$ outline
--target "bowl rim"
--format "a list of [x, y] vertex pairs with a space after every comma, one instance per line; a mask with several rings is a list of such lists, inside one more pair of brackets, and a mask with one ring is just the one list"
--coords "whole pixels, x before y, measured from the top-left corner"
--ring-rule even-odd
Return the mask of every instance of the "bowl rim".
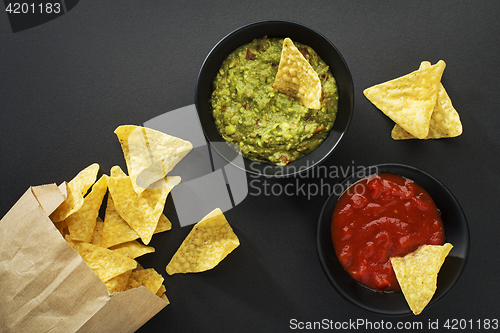
[[[373, 291], [359, 283], [344, 270], [336, 257], [331, 238], [331, 217], [334, 208], [340, 196], [345, 192], [346, 188], [340, 194], [332, 192], [325, 202], [321, 210], [316, 231], [316, 249], [321, 267], [328, 280], [340, 296], [349, 302], [369, 312], [381, 315], [395, 316], [413, 315], [401, 292], [387, 293]], [[451, 201], [453, 213], [459, 217], [456, 221], [458, 229], [463, 231], [457, 236], [459, 243], [453, 244], [453, 248], [447, 258], [438, 276], [438, 287], [434, 296], [424, 310], [432, 306], [442, 299], [455, 285], [463, 272], [466, 264], [470, 248], [470, 233], [466, 217], [461, 206], [450, 190], [436, 178], [423, 170], [408, 165], [396, 163], [385, 163], [366, 167], [348, 176], [337, 184], [345, 185], [348, 181], [350, 185], [369, 175], [386, 172], [393, 173], [413, 180], [429, 193], [442, 213], [446, 211], [443, 206], [439, 206], [438, 202], [442, 203], [447, 201]], [[346, 289], [345, 281], [349, 281], [351, 287], [360, 292], [360, 297], [367, 296], [374, 299], [379, 299], [376, 304], [353, 296], [351, 291]], [[437, 198], [432, 194], [437, 188], [446, 198]], [[380, 307], [385, 301], [394, 302], [395, 307]], [[445, 274], [446, 286], [439, 285], [440, 277]], [[453, 272], [442, 273], [444, 267], [453, 267]], [[407, 174], [417, 175], [423, 178], [416, 180]], [[448, 242], [448, 232], [445, 226], [445, 236]], [[341, 272], [336, 274], [332, 270], [338, 270], [340, 266]], [[334, 252], [325, 253], [325, 248]], [[427, 179], [424, 183], [420, 182], [422, 179]], [[326, 229], [329, 237], [325, 236]], [[452, 265], [449, 260], [453, 260]], [[429, 189], [430, 185], [434, 188]], [[442, 223], [445, 224], [445, 218]]]
[[[278, 177], [287, 177], [299, 174], [321, 163], [332, 154], [344, 137], [351, 123], [354, 110], [355, 96], [353, 79], [349, 68], [343, 56], [337, 48], [331, 41], [318, 31], [298, 22], [287, 20], [262, 20], [243, 25], [227, 34], [214, 45], [205, 58], [199, 70], [195, 88], [195, 104], [204, 134], [211, 151], [211, 154], [215, 153], [220, 155], [223, 159], [250, 174], [259, 176]], [[257, 31], [269, 25], [277, 27], [284, 26], [302, 29], [305, 33], [315, 35], [322, 44], [333, 51], [332, 57], [338, 58], [342, 68], [336, 65], [337, 71], [342, 71], [348, 81], [347, 88], [340, 89], [338, 82], [337, 87], [339, 91], [339, 106], [334, 126], [338, 123], [341, 101], [343, 106], [342, 110], [346, 109], [347, 119], [339, 125], [343, 127], [340, 132], [334, 134], [339, 136], [330, 147], [325, 146], [328, 138], [333, 137], [333, 127], [329, 134], [315, 150], [285, 166], [281, 166], [271, 163], [251, 160], [241, 154], [235, 152], [222, 137], [213, 140], [205, 127], [207, 115], [203, 114], [199, 93], [207, 66], [212, 65], [216, 57], [222, 58], [218, 65], [233, 51], [239, 46], [233, 47], [228, 53], [218, 56], [217, 52], [222, 49], [240, 34], [254, 29]], [[311, 155], [321, 147], [324, 151], [319, 157], [310, 161]], [[233, 163], [235, 154], [240, 154], [243, 159], [244, 163]], [[323, 60], [334, 70], [334, 66], [327, 62], [324, 55], [320, 55]], [[271, 30], [267, 35], [271, 37], [283, 36], [281, 34], [273, 35]], [[243, 40], [237, 45], [241, 46], [252, 40]], [[262, 37], [267, 33], [261, 33], [252, 38]]]

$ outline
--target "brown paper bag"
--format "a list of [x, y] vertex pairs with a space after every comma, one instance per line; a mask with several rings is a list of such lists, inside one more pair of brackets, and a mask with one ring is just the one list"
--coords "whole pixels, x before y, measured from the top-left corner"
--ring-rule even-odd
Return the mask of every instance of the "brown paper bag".
[[63, 238], [48, 216], [65, 200], [65, 183], [60, 189], [54, 184], [30, 187], [25, 193], [0, 221], [0, 332], [134, 332], [168, 304], [166, 297], [160, 298], [145, 288], [141, 287], [110, 295], [105, 285], [92, 270]]

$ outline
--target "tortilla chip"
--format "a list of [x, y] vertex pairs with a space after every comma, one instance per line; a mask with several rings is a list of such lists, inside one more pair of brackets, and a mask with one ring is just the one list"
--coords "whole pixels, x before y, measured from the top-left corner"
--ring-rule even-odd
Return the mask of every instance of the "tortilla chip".
[[108, 186], [108, 175], [103, 175], [92, 187], [91, 192], [84, 198], [84, 202], [81, 208], [66, 218], [65, 220], [67, 224], [70, 235], [68, 236], [73, 240], [83, 241], [90, 243], [91, 241], [99, 211], [101, 205]]
[[[160, 217], [163, 211], [166, 199], [172, 188], [180, 182], [180, 177], [166, 177], [165, 181], [165, 188], [161, 189], [146, 189], [141, 194], [137, 194], [134, 190], [130, 177], [126, 176], [111, 176], [109, 182], [109, 188], [116, 210], [119, 214], [139, 236], [145, 245], [149, 243], [158, 223]], [[112, 168], [119, 168], [117, 165]]]
[[54, 222], [54, 224], [64, 238], [65, 237], [69, 234], [68, 228], [66, 223], [64, 220], [59, 222]]
[[151, 269], [147, 269], [137, 270], [133, 271], [130, 277], [130, 279], [134, 280], [138, 282], [152, 292], [156, 294], [162, 285], [164, 278], [158, 273], [154, 269], [150, 268]]
[[127, 283], [126, 290], [128, 290], [134, 288], [140, 287], [142, 284], [139, 282], [133, 279], [129, 278]]
[[195, 225], [172, 258], [166, 268], [167, 273], [170, 275], [177, 273], [190, 273], [206, 271], [213, 268], [240, 244], [237, 237], [220, 209], [216, 209], [206, 216], [199, 222]]
[[420, 139], [426, 138], [429, 132], [430, 119], [436, 103], [442, 75], [446, 65], [444, 61], [441, 60], [436, 64], [426, 68], [421, 68], [404, 76], [371, 87], [364, 90], [364, 95], [378, 108], [385, 114], [405, 130], [414, 136]]
[[130, 258], [114, 251], [88, 243], [76, 241], [66, 238], [66, 240], [80, 255], [84, 261], [96, 274], [104, 283], [115, 277], [137, 267], [137, 262]]
[[[433, 139], [457, 137], [462, 134], [463, 129], [458, 112], [456, 110], [453, 106], [451, 100], [441, 82], [439, 84], [439, 88], [436, 103], [430, 119], [429, 132], [425, 139]], [[396, 140], [412, 139], [416, 138], [406, 131], [396, 123], [391, 133], [391, 137]], [[431, 63], [427, 61], [423, 61], [420, 66], [420, 68], [427, 68], [431, 66]]]
[[100, 217], [97, 217], [95, 226], [91, 241], [90, 243], [97, 246], [101, 246], [102, 235], [104, 223]]
[[[116, 210], [111, 194], [109, 194], [106, 208], [104, 225], [103, 229], [101, 245], [102, 247], [109, 248], [115, 245], [132, 241], [138, 239], [139, 236], [120, 215]], [[171, 223], [166, 216], [162, 213], [160, 217], [154, 233], [166, 231], [171, 229]]]
[[154, 233], [158, 233], [166, 231], [171, 230], [172, 226], [172, 225], [169, 219], [163, 214], [161, 214], [156, 228], [154, 232]]
[[115, 131], [122, 147], [129, 175], [131, 179], [134, 190], [139, 194], [152, 184], [166, 176], [184, 156], [192, 150], [192, 144], [188, 141], [148, 128], [132, 125], [125, 125], [118, 127]]
[[133, 270], [129, 270], [105, 282], [107, 288], [111, 295], [112, 294], [116, 292], [120, 292], [126, 290], [128, 280]]
[[123, 243], [137, 239], [139, 236], [128, 224], [120, 215], [117, 211], [114, 204], [111, 193], [109, 193], [108, 196], [106, 209], [104, 219], [104, 224], [101, 245], [103, 247], [108, 248], [117, 244]]
[[67, 197], [64, 201], [50, 216], [50, 217], [53, 222], [58, 222], [63, 220], [76, 211], [83, 205], [84, 197], [88, 190], [96, 180], [99, 168], [99, 164], [95, 163], [80, 171], [67, 185]]
[[155, 250], [153, 247], [145, 246], [134, 240], [128, 242], [119, 244], [111, 247], [109, 249], [134, 259], [145, 254], [155, 252]]
[[284, 38], [283, 45], [278, 70], [273, 84], [273, 88], [282, 93], [300, 100], [305, 107], [313, 109], [321, 109], [321, 98], [322, 88], [319, 76], [307, 60], [294, 44], [290, 38]]
[[437, 277], [440, 269], [452, 247], [453, 247], [449, 242], [441, 246], [435, 245], [426, 245], [420, 246], [417, 250], [402, 257], [391, 257], [390, 260], [400, 286], [406, 300], [415, 315], [420, 314], [425, 307], [431, 300], [437, 288]]
[[166, 287], [162, 284], [156, 294], [157, 296], [161, 297], [166, 291]]

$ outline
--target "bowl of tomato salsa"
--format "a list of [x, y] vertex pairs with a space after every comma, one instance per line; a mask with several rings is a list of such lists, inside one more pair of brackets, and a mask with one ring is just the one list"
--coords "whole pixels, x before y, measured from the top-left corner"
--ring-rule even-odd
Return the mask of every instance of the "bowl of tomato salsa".
[[454, 245], [439, 273], [437, 290], [427, 308], [437, 302], [451, 289], [458, 279], [465, 265], [469, 249], [469, 233], [466, 218], [457, 200], [447, 188], [435, 178], [422, 170], [402, 164], [381, 164], [362, 169], [340, 182], [337, 186], [340, 190], [334, 191], [326, 201], [320, 215], [317, 231], [317, 249], [321, 265], [329, 281], [342, 297], [368, 311], [388, 315], [405, 315], [412, 314], [401, 291], [390, 262], [390, 257], [404, 256], [424, 244], [441, 245], [447, 242]]

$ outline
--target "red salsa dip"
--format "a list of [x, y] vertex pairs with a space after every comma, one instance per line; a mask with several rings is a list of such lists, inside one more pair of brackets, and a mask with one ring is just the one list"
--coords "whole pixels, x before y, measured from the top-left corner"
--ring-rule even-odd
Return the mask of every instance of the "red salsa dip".
[[398, 283], [389, 258], [403, 256], [414, 251], [420, 246], [425, 244], [434, 245], [443, 245], [445, 240], [445, 235], [440, 213], [431, 197], [425, 190], [412, 180], [390, 173], [381, 173], [361, 179], [347, 189], [338, 200], [333, 213], [331, 227], [333, 245], [338, 259], [343, 267], [353, 278], [366, 287], [378, 291], [397, 291], [401, 289]]

